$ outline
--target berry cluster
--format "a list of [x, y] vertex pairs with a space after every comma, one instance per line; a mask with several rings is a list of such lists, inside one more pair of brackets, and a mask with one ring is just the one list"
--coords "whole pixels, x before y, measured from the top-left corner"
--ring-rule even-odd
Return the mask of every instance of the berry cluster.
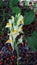
[[19, 54], [18, 55], [20, 56], [17, 56], [17, 53], [15, 49], [13, 52], [13, 50], [10, 43], [3, 45], [2, 44], [1, 42], [0, 44], [1, 44], [0, 48], [1, 46], [0, 55], [0, 65], [17, 65], [18, 60], [19, 61], [19, 65], [36, 65], [37, 63], [37, 50], [35, 53], [31, 51], [30, 50], [30, 49], [27, 44], [27, 41], [23, 41], [25, 42], [19, 44], [18, 46], [18, 50]]
[[16, 60], [17, 62], [16, 55], [17, 57], [16, 50], [13, 51], [10, 43], [3, 45], [1, 42], [0, 45], [1, 43], [0, 48], [1, 46], [0, 55], [0, 65], [16, 65]]
[[27, 41], [25, 42], [22, 44], [22, 43], [18, 46], [19, 58], [18, 58], [20, 65], [37, 65], [37, 50], [35, 53], [30, 51], [30, 49], [27, 45]]

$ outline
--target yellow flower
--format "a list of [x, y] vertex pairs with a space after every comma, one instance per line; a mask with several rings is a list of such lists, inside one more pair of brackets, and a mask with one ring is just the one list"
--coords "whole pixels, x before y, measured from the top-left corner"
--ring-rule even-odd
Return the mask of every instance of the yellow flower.
[[6, 43], [11, 43], [13, 41], [9, 39], [8, 39]]
[[14, 34], [15, 34], [19, 31], [16, 30], [14, 30]]
[[6, 25], [6, 27], [11, 27], [11, 24], [8, 22]]
[[21, 26], [20, 31], [22, 31], [22, 27]]
[[15, 31], [11, 31], [11, 34], [17, 34], [18, 32], [18, 30], [13, 30]]
[[20, 23], [23, 24], [24, 23], [24, 19], [20, 20]]
[[20, 16], [19, 17], [17, 23], [17, 25], [21, 25], [19, 24], [23, 25], [24, 23], [24, 19], [22, 15]]

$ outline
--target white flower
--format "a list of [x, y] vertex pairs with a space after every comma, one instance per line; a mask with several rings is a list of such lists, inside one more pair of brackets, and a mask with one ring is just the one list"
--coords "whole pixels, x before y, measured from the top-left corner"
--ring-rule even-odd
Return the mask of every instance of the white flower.
[[12, 24], [12, 19], [9, 19], [9, 23]]
[[22, 26], [24, 25], [21, 25], [20, 27], [19, 25], [18, 32], [24, 32], [22, 30]]
[[15, 40], [16, 36], [17, 37], [18, 34], [19, 36], [19, 32], [22, 32], [22, 24], [20, 27], [14, 26], [14, 30], [12, 31], [11, 29], [11, 34]]
[[[14, 43], [17, 36], [19, 35], [20, 32], [24, 32], [22, 31], [22, 27], [24, 23], [24, 19], [22, 15], [19, 14], [17, 15], [15, 17], [11, 16], [12, 19], [9, 19], [9, 22], [6, 24], [6, 27], [9, 27], [10, 30], [9, 38], [6, 43], [10, 42], [14, 50]], [[22, 42], [22, 37], [19, 39], [19, 42]], [[14, 24], [16, 19], [17, 24], [16, 25]], [[20, 24], [21, 24], [21, 25]], [[20, 26], [19, 25], [20, 25]]]
[[17, 22], [17, 26], [21, 25], [19, 24], [23, 25], [24, 23], [24, 19], [22, 15], [20, 15]]
[[16, 35], [19, 35], [18, 30], [13, 30], [15, 31], [11, 31], [11, 34], [14, 40], [16, 40], [14, 39], [18, 36]]
[[12, 20], [12, 23], [14, 23], [14, 16], [11, 16]]

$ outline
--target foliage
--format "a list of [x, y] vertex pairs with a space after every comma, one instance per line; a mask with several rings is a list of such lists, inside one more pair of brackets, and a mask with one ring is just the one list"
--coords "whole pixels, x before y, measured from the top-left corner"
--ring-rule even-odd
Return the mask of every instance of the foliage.
[[28, 45], [32, 51], [36, 51], [37, 49], [37, 32], [35, 31], [33, 32], [31, 37], [27, 37], [27, 35], [24, 39], [28, 41]]
[[34, 11], [32, 10], [28, 12], [26, 12], [24, 17], [25, 21], [24, 25], [28, 25], [32, 23], [34, 21], [35, 17]]
[[[2, 10], [3, 13], [2, 12], [0, 16], [1, 16], [2, 21], [0, 25], [1, 32], [0, 33], [1, 33], [1, 35], [4, 35], [2, 29], [4, 30], [5, 29], [5, 26], [9, 19], [11, 19], [11, 16], [14, 16], [14, 18], [16, 18], [17, 21], [17, 17], [15, 17], [17, 15], [20, 13], [21, 15], [24, 17], [24, 25], [28, 26], [27, 25], [30, 25], [32, 22], [34, 22], [35, 19], [35, 13], [37, 11], [37, 4], [36, 4], [32, 6], [32, 11], [31, 8], [29, 8], [29, 6], [28, 3], [25, 2], [23, 6], [20, 6], [20, 1], [19, 0], [9, 0], [9, 1], [5, 2], [5, 0], [3, 1], [3, 0], [0, 0], [0, 7]], [[35, 44], [36, 38], [37, 36], [36, 34], [37, 32], [36, 33], [32, 34], [32, 36], [28, 38], [28, 44], [32, 49], [33, 50], [33, 48], [32, 48], [34, 46], [37, 48]], [[22, 15], [22, 9], [25, 10], [23, 11], [24, 15]], [[32, 44], [33, 44], [32, 47], [31, 47], [31, 42], [32, 42]], [[35, 10], [35, 12], [34, 11]], [[6, 11], [8, 11], [6, 12]], [[17, 22], [15, 21], [15, 22]], [[34, 37], [35, 36], [35, 38]], [[33, 40], [35, 40], [33, 41]], [[34, 7], [35, 6], [35, 7]], [[30, 10], [29, 9], [30, 9]], [[19, 18], [19, 17], [18, 17]], [[16, 24], [15, 24], [16, 25]], [[3, 39], [3, 38], [2, 38]], [[37, 42], [36, 42], [37, 43]], [[33, 44], [34, 43], [34, 44]]]
[[17, 14], [22, 12], [21, 11], [19, 7], [13, 7], [12, 10], [13, 14]]

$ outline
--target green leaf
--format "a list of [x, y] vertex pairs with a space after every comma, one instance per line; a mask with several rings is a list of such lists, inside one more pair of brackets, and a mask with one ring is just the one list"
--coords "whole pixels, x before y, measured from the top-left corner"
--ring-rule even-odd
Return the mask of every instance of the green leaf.
[[13, 7], [12, 10], [13, 13], [16, 14], [21, 13], [21, 11], [19, 7]]
[[13, 0], [12, 3], [13, 1], [13, 5], [17, 4], [19, 0]]
[[24, 20], [25, 21], [24, 25], [28, 25], [32, 23], [35, 17], [34, 11], [32, 10], [30, 11], [25, 13]]
[[10, 0], [9, 2], [9, 6], [12, 10], [12, 7], [16, 5], [19, 1], [20, 0]]
[[28, 6], [28, 1], [25, 0], [25, 4], [23, 5]]
[[0, 7], [4, 6], [1, 4], [3, 4], [2, 0], [0, 0]]
[[33, 32], [31, 37], [26, 37], [25, 40], [28, 40], [28, 45], [31, 49], [32, 51], [36, 51], [37, 49], [37, 32], [35, 31]]

